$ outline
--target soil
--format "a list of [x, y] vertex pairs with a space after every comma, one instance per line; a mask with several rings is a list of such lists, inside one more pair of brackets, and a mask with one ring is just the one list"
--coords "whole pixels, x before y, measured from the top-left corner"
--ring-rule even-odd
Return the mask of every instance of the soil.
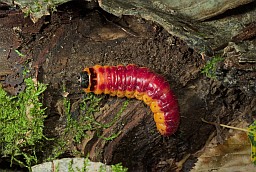
[[[49, 16], [42, 17], [35, 25], [30, 19], [25, 17], [20, 10], [10, 8], [4, 4], [0, 4], [0, 32], [1, 36], [0, 45], [0, 77], [1, 83], [10, 94], [18, 94], [24, 87], [22, 71], [27, 68], [31, 71], [31, 75], [43, 83], [48, 84], [47, 90], [44, 95], [44, 104], [47, 109], [47, 118], [45, 122], [45, 134], [49, 137], [58, 135], [58, 128], [63, 121], [58, 102], [63, 99], [63, 84], [74, 108], [85, 95], [78, 82], [79, 74], [84, 68], [98, 64], [103, 65], [134, 64], [147, 67], [165, 77], [169, 82], [178, 99], [180, 108], [181, 122], [179, 129], [175, 134], [169, 137], [163, 137], [157, 132], [150, 108], [144, 105], [140, 100], [130, 100], [127, 108], [122, 114], [119, 122], [102, 132], [102, 136], [110, 136], [113, 132], [121, 130], [121, 134], [111, 142], [98, 137], [92, 131], [90, 139], [86, 139], [79, 145], [73, 145], [77, 150], [89, 156], [91, 160], [103, 162], [109, 164], [115, 164], [120, 162], [131, 171], [172, 171], [177, 167], [175, 163], [190, 155], [184, 166], [184, 171], [188, 171], [196, 160], [195, 153], [203, 147], [211, 134], [216, 131], [214, 126], [202, 122], [201, 118], [210, 121], [218, 121], [222, 123], [227, 123], [240, 117], [251, 119], [256, 101], [254, 97], [243, 92], [239, 86], [228, 88], [219, 81], [207, 78], [200, 72], [207, 62], [203, 57], [185, 44], [182, 40], [169, 34], [160, 26], [156, 23], [132, 16], [125, 16], [118, 18], [97, 8], [88, 9], [86, 4], [77, 4], [73, 2], [59, 6], [56, 12]], [[105, 96], [101, 108], [106, 110], [100, 112], [100, 116], [97, 120], [105, 122], [113, 118], [120, 109], [126, 99]], [[61, 157], [74, 157], [71, 151]], [[15, 50], [19, 51], [25, 57], [20, 57]], [[125, 120], [125, 125], [121, 124]]]

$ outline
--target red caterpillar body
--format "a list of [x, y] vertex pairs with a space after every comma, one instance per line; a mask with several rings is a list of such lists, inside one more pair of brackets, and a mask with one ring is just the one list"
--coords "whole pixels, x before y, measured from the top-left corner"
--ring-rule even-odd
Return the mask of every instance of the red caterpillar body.
[[146, 67], [139, 67], [135, 65], [129, 64], [131, 65], [124, 66], [120, 65], [116, 66], [102, 66], [98, 65], [89, 68], [85, 68], [81, 75], [81, 85], [86, 93], [93, 92], [96, 94], [109, 94], [113, 96], [132, 98], [136, 98], [145, 102], [151, 109], [154, 114], [154, 118], [158, 130], [162, 135], [167, 136], [171, 135], [177, 130], [179, 123], [179, 109], [177, 101], [167, 81], [163, 77], [152, 72]]

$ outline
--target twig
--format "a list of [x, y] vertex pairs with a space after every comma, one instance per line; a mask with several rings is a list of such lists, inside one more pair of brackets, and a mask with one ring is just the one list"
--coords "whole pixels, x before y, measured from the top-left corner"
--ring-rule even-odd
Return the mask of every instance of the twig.
[[202, 118], [201, 119], [202, 121], [209, 124], [215, 125], [219, 125], [223, 127], [237, 130], [243, 131], [248, 133], [250, 132], [252, 132], [246, 129], [236, 127], [230, 126], [223, 124], [218, 124], [214, 122], [209, 122], [205, 120]]

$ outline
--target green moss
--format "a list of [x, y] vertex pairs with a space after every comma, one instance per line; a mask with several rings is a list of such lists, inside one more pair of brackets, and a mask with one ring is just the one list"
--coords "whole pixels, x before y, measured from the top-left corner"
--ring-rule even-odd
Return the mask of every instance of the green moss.
[[49, 145], [50, 150], [50, 152], [48, 152], [49, 150], [47, 150], [45, 154], [46, 154], [46, 161], [51, 161], [56, 159], [66, 152], [68, 148], [67, 145], [67, 141], [64, 137], [64, 135], [62, 136], [58, 137], [60, 138], [56, 138], [50, 142], [51, 146], [51, 148]]
[[85, 132], [86, 131], [90, 130], [94, 130], [99, 126], [101, 126], [101, 124], [95, 120], [94, 115], [94, 113], [99, 111], [99, 104], [102, 99], [102, 97], [97, 96], [93, 94], [87, 94], [80, 104], [80, 113], [79, 120], [75, 119], [71, 117], [70, 108], [70, 101], [65, 98], [64, 101], [64, 106], [66, 110], [67, 120], [67, 125], [66, 132], [74, 136], [72, 140], [76, 143], [80, 143], [81, 139], [85, 137], [86, 137]]
[[84, 160], [84, 165], [82, 171], [83, 172], [85, 172], [89, 169], [87, 169], [89, 165], [90, 161], [88, 157], [90, 156], [88, 154]]
[[59, 167], [60, 169], [59, 164], [58, 162], [57, 165], [56, 165], [54, 170], [55, 172], [59, 172]]
[[[89, 137], [86, 131], [96, 131], [98, 137], [108, 141], [115, 139], [122, 132], [120, 131], [114, 133], [108, 137], [104, 137], [99, 134], [104, 129], [111, 127], [120, 117], [122, 113], [126, 108], [128, 104], [128, 100], [125, 101], [122, 107], [115, 117], [110, 122], [105, 124], [98, 122], [95, 118], [95, 113], [100, 111], [100, 104], [104, 96], [100, 96], [93, 94], [86, 94], [82, 101], [78, 105], [79, 116], [75, 117], [71, 112], [71, 104], [70, 100], [65, 96], [62, 101], [63, 105], [64, 114], [66, 118], [66, 126], [63, 132], [59, 134], [61, 135], [52, 142], [53, 147], [50, 152], [47, 156], [47, 161], [54, 160], [67, 151], [69, 151], [73, 144], [79, 144], [84, 138]], [[81, 152], [74, 150], [72, 150], [73, 155], [77, 155], [81, 156]], [[65, 87], [63, 87], [63, 91], [65, 92]]]
[[216, 67], [218, 63], [224, 60], [224, 58], [219, 56], [216, 56], [214, 57], [206, 63], [206, 64], [202, 70], [201, 73], [205, 74], [206, 76], [212, 79], [216, 79], [216, 72], [217, 68]]
[[128, 168], [123, 167], [121, 163], [117, 163], [119, 164], [111, 165], [111, 167], [112, 171], [115, 172], [127, 172], [128, 170]]
[[99, 172], [106, 172], [107, 171], [106, 166], [102, 164], [99, 169]]
[[43, 133], [45, 115], [45, 109], [40, 101], [40, 97], [42, 93], [46, 90], [46, 85], [39, 83], [34, 83], [32, 79], [28, 78], [29, 79], [25, 79], [26, 89], [17, 96], [10, 96], [0, 87], [0, 135], [1, 156], [9, 157], [12, 163], [13, 160], [21, 165], [29, 168], [33, 165], [37, 163], [36, 151], [42, 140], [45, 140]]
[[16, 49], [15, 51], [18, 55], [20, 57], [24, 57], [25, 55], [20, 52], [20, 51]]
[[[44, 15], [48, 15], [52, 12], [55, 12], [56, 10], [56, 6], [58, 5], [66, 2], [70, 0], [18, 0], [17, 3], [20, 7], [23, 12], [25, 17], [30, 16], [32, 20], [33, 21], [35, 22]], [[12, 4], [11, 2], [10, 4]]]
[[[128, 100], [125, 101], [122, 107], [111, 122], [107, 123], [108, 124], [101, 123], [96, 120], [94, 116], [95, 112], [99, 112], [99, 105], [102, 99], [102, 96], [98, 96], [93, 94], [87, 94], [80, 104], [80, 113], [79, 120], [75, 119], [71, 117], [70, 108], [70, 101], [66, 98], [64, 98], [64, 106], [66, 110], [65, 110], [67, 117], [67, 125], [66, 132], [67, 132], [73, 136], [73, 141], [76, 143], [80, 143], [82, 139], [82, 138], [86, 137], [85, 132], [86, 131], [96, 131], [100, 132], [104, 129], [111, 127], [120, 117], [122, 113], [126, 108], [128, 104]], [[110, 136], [109, 137], [105, 137], [98, 135], [99, 137], [104, 139], [107, 140], [112, 140], [118, 136], [121, 132], [117, 132], [119, 133], [114, 133]]]
[[71, 161], [69, 163], [68, 168], [68, 172], [75, 172], [72, 166], [73, 164], [73, 159], [71, 159]]

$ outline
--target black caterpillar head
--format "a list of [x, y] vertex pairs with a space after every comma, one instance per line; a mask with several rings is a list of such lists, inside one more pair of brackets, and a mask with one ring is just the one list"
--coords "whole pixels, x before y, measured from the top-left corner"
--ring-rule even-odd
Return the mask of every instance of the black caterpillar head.
[[88, 72], [84, 71], [80, 73], [80, 83], [82, 88], [88, 88], [89, 86], [89, 77]]

